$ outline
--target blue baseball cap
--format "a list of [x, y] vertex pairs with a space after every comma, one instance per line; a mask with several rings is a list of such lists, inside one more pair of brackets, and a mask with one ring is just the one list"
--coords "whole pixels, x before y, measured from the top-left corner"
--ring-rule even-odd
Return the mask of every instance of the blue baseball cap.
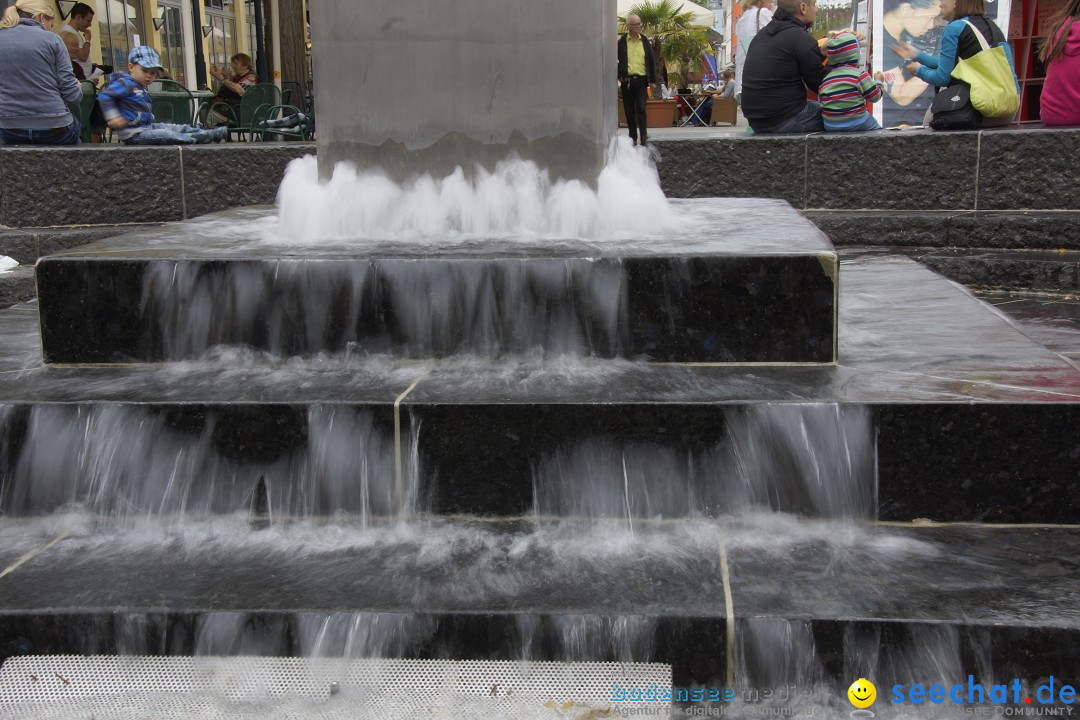
[[158, 54], [153, 48], [146, 46], [137, 46], [130, 51], [128, 57], [128, 62], [137, 64], [144, 68], [149, 69], [157, 68], [164, 69]]

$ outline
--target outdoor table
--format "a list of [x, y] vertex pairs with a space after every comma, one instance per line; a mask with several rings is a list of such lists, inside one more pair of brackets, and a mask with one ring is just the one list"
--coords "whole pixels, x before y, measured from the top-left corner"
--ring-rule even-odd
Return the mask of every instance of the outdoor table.
[[177, 111], [180, 105], [189, 103], [194, 98], [194, 105], [183, 111], [183, 117], [191, 116], [186, 122], [193, 123], [197, 119], [199, 103], [204, 99], [212, 97], [213, 93], [207, 90], [199, 90], [186, 92], [174, 90], [161, 90], [155, 91], [151, 89], [150, 94], [152, 100], [158, 107], [167, 106], [172, 109], [168, 117], [157, 118], [164, 122], [174, 122], [178, 116]]

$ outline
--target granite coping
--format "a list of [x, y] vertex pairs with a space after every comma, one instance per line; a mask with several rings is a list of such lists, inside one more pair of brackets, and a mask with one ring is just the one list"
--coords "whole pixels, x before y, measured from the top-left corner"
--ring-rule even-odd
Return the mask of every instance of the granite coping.
[[333, 237], [298, 242], [282, 235], [281, 223], [274, 207], [250, 207], [211, 214], [197, 219], [141, 229], [53, 254], [49, 260], [205, 259], [209, 260], [258, 259], [360, 259], [403, 258], [430, 261], [442, 259], [490, 259], [639, 258], [711, 256], [834, 255], [830, 241], [815, 225], [785, 203], [779, 200], [715, 198], [673, 201], [678, 218], [663, 232], [624, 234], [596, 240], [542, 236], [472, 236], [465, 234], [393, 238], [363, 236]]
[[[786, 200], [798, 209], [875, 210], [902, 212], [906, 210], [1080, 210], [1069, 163], [1080, 140], [1079, 129], [1029, 127], [965, 132], [906, 131], [844, 136], [821, 135], [769, 137], [736, 137], [704, 131], [653, 139], [662, 159], [658, 166], [663, 191], [670, 197], [768, 197]], [[255, 143], [199, 148], [123, 148], [106, 146], [52, 149], [3, 147], [0, 159], [0, 224], [12, 227], [176, 220], [247, 204], [273, 203], [284, 166], [292, 159], [316, 152], [314, 143]], [[76, 205], [50, 189], [69, 185], [74, 166], [84, 184], [101, 188], [100, 201]], [[844, 165], [840, 185], [829, 166]], [[134, 156], [142, 163], [143, 172], [129, 172]]]
[[827, 402], [856, 403], [965, 403], [969, 402], [1076, 403], [1080, 398], [1080, 372], [1065, 356], [1034, 341], [964, 289], [905, 257], [876, 252], [843, 251], [841, 258], [839, 360], [835, 366], [818, 367], [652, 364], [633, 361], [567, 357], [515, 358], [493, 363], [468, 357], [439, 363], [398, 362], [388, 357], [338, 356], [275, 360], [246, 351], [218, 353], [205, 361], [104, 367], [42, 366], [36, 304], [25, 305], [2, 312], [5, 341], [0, 351], [1, 402], [152, 402], [156, 401], [330, 403], [372, 401], [369, 387], [382, 386], [379, 397], [392, 398], [418, 383], [403, 400], [403, 404], [498, 404]]

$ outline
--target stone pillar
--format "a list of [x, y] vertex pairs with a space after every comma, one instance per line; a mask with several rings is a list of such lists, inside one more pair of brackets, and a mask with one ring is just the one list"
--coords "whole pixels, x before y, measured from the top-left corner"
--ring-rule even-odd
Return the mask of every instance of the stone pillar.
[[616, 0], [367, 0], [363, 3], [316, 0], [311, 3], [311, 16], [320, 175], [328, 178], [335, 163], [346, 160], [363, 167], [380, 166], [394, 179], [424, 172], [449, 173], [458, 165], [470, 171], [476, 162], [489, 168], [512, 152], [548, 168], [553, 176], [594, 181], [602, 166], [603, 153], [616, 128]]

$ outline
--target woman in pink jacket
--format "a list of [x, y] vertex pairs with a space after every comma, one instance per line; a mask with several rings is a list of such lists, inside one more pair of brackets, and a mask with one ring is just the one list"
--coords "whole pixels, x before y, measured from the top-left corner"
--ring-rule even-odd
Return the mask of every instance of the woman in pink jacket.
[[1040, 101], [1042, 122], [1047, 126], [1080, 125], [1080, 0], [1070, 0], [1063, 11], [1053, 24], [1054, 30], [1047, 39], [1040, 53], [1040, 58], [1046, 66], [1046, 75]]

